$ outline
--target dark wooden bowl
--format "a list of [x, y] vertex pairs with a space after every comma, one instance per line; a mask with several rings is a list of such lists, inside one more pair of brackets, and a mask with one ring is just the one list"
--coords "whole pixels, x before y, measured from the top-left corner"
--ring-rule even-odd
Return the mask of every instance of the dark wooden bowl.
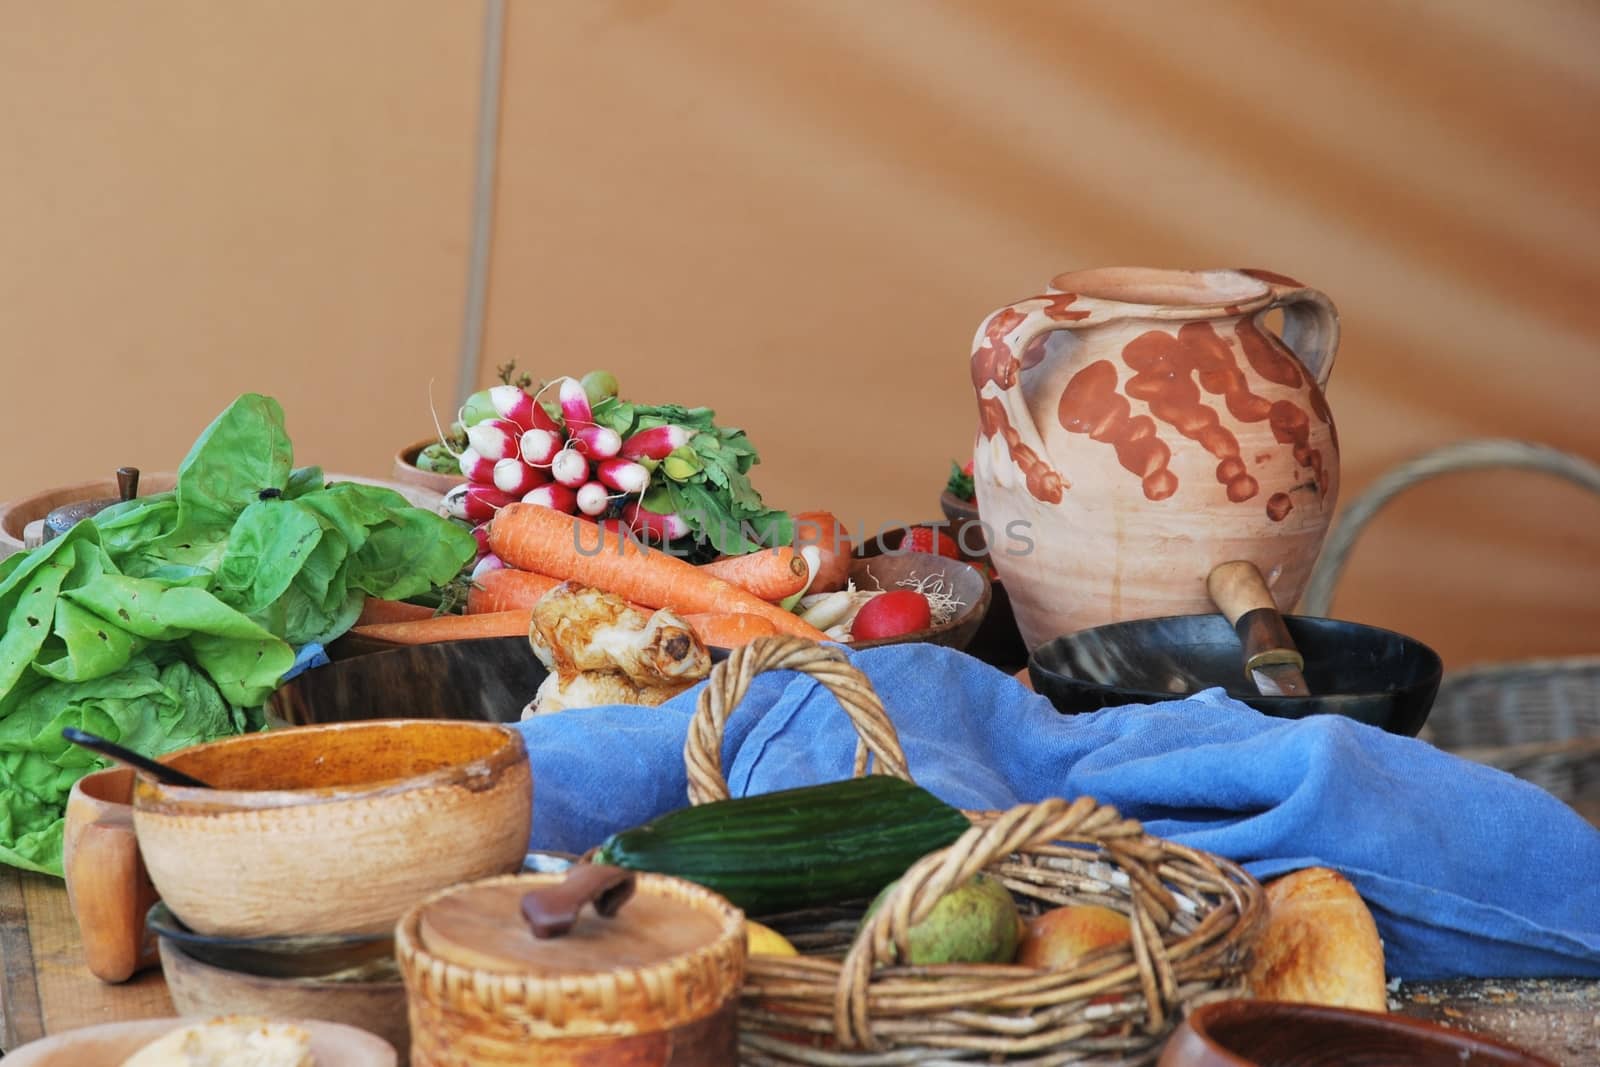
[[850, 576], [857, 589], [894, 591], [902, 580], [935, 576], [941, 577], [965, 606], [948, 623], [901, 636], [849, 643], [852, 649], [863, 649], [903, 643], [924, 642], [965, 650], [978, 632], [989, 609], [991, 594], [989, 582], [982, 572], [969, 564], [934, 554], [909, 552], [887, 552], [881, 555], [858, 559], [851, 564]]
[[193, 959], [227, 970], [271, 978], [320, 978], [357, 968], [379, 972], [384, 962], [393, 964], [393, 930], [373, 934], [264, 937], [230, 937], [199, 934], [181, 923], [164, 903], [158, 902], [148, 911], [147, 928], [178, 946]]
[[1164, 1048], [1157, 1067], [1461, 1067], [1467, 1065], [1503, 1067], [1556, 1067], [1551, 1061], [1505, 1044], [1407, 1017], [1347, 1009], [1266, 1001], [1230, 1000], [1208, 1004], [1193, 1011]]

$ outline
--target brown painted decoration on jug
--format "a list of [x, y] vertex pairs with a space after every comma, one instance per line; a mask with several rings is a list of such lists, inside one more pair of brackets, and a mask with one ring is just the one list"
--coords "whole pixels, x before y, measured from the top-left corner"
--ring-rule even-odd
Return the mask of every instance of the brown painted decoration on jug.
[[[1183, 271], [1110, 267], [1059, 275], [1045, 293], [994, 311], [978, 329], [970, 365], [979, 413], [974, 472], [979, 508], [989, 531], [992, 562], [1009, 589], [1022, 635], [1030, 647], [1063, 633], [1133, 618], [1210, 612], [1205, 576], [1219, 562], [1244, 558], [1260, 567], [1281, 609], [1292, 608], [1307, 580], [1338, 498], [1338, 436], [1323, 392], [1338, 344], [1338, 313], [1325, 295], [1281, 274], [1260, 270]], [[1282, 340], [1262, 320], [1274, 309], [1285, 316]]]

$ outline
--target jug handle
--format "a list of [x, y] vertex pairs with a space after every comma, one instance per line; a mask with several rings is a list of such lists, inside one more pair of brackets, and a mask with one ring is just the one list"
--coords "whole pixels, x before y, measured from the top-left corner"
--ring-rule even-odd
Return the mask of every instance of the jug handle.
[[1319, 388], [1325, 388], [1332, 369], [1340, 337], [1340, 327], [1337, 309], [1330, 299], [1319, 290], [1301, 284], [1290, 278], [1260, 269], [1243, 269], [1243, 273], [1267, 283], [1272, 289], [1272, 300], [1260, 313], [1279, 308], [1284, 314], [1283, 341], [1312, 376]]
[[979, 402], [979, 437], [1004, 436], [1012, 460], [1023, 473], [1029, 494], [1043, 503], [1059, 503], [1070, 482], [1050, 466], [1042, 439], [1018, 387], [1024, 360], [1032, 346], [1050, 332], [1073, 328], [1091, 314], [1088, 309], [1074, 308], [1075, 293], [1048, 293], [1022, 300], [992, 312], [979, 326], [974, 340], [971, 361], [972, 382]]

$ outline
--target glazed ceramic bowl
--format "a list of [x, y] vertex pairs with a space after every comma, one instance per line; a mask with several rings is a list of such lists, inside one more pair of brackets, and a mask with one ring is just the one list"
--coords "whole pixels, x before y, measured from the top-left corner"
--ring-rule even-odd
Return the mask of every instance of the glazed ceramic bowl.
[[1556, 1067], [1548, 1060], [1498, 1042], [1401, 1016], [1338, 1008], [1264, 1001], [1230, 1000], [1208, 1004], [1193, 1011], [1164, 1048], [1157, 1067], [1458, 1067], [1465, 1064], [1487, 1067]]
[[[6, 1067], [118, 1067], [142, 1048], [181, 1026], [192, 1025], [204, 1019], [174, 1017], [108, 1023], [72, 1030], [32, 1042], [5, 1055], [12, 1062]], [[348, 1026], [314, 1020], [296, 1019], [292, 1020], [310, 1032], [312, 1053], [317, 1063], [345, 1067], [395, 1067], [398, 1061], [395, 1048], [376, 1036]]]
[[850, 647], [857, 650], [904, 643], [925, 642], [965, 650], [980, 628], [989, 609], [991, 597], [989, 582], [982, 572], [970, 564], [929, 553], [888, 551], [884, 554], [853, 560], [849, 576], [857, 589], [891, 591], [903, 588], [915, 588], [918, 581], [928, 587], [937, 582], [962, 605], [949, 621], [927, 629], [894, 637], [851, 642]]
[[407, 907], [432, 891], [464, 881], [517, 870], [527, 849], [532, 807], [531, 772], [520, 734], [504, 725], [426, 720], [381, 720], [266, 731], [184, 749], [161, 760], [210, 784], [211, 789], [171, 786], [140, 776], [134, 788], [134, 826], [150, 877], [171, 911], [190, 929], [205, 935], [239, 937], [380, 933], [391, 928]]
[[151, 933], [198, 962], [235, 972], [270, 978], [324, 978], [335, 974], [372, 971], [393, 963], [393, 931], [354, 935], [318, 935], [287, 937], [222, 937], [196, 933], [176, 918], [164, 903], [158, 902], [148, 910], [147, 926]]

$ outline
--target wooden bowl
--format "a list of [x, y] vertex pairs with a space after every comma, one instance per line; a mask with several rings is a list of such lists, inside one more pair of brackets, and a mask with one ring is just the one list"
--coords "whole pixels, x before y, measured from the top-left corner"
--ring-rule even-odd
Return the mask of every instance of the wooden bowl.
[[983, 528], [976, 504], [959, 498], [946, 490], [940, 497], [941, 509], [949, 525], [950, 535], [956, 538], [961, 551], [971, 559], [985, 560], [988, 554], [987, 531]]
[[186, 926], [203, 935], [240, 937], [378, 933], [390, 929], [410, 904], [443, 886], [518, 870], [528, 843], [532, 803], [531, 771], [521, 735], [509, 727], [482, 723], [411, 720], [379, 720], [267, 731], [193, 747], [162, 757], [165, 762], [216, 787], [211, 789], [170, 786], [139, 775], [134, 790], [134, 824], [145, 863], [163, 900]]
[[881, 555], [857, 559], [852, 562], [850, 576], [857, 589], [892, 591], [902, 587], [902, 581], [937, 577], [964, 605], [950, 621], [921, 631], [889, 638], [851, 642], [849, 647], [857, 650], [894, 644], [924, 642], [964, 650], [976, 635], [988, 611], [991, 595], [989, 582], [982, 572], [967, 563], [934, 554], [913, 552], [887, 552]]
[[[6, 1067], [118, 1067], [143, 1047], [174, 1030], [204, 1020], [172, 1017], [109, 1023], [72, 1030], [32, 1042], [5, 1055], [13, 1062]], [[395, 1049], [378, 1037], [347, 1025], [294, 1017], [292, 1021], [310, 1031], [312, 1052], [318, 1064], [333, 1067], [394, 1067], [398, 1063]]]
[[392, 465], [392, 476], [395, 481], [411, 486], [423, 488], [442, 495], [467, 480], [459, 474], [444, 474], [420, 469], [416, 464], [420, 451], [438, 441], [437, 437], [429, 437], [403, 447], [394, 455]]
[[[50, 512], [64, 505], [97, 499], [116, 499], [119, 490], [114, 479], [109, 477], [43, 490], [0, 505], [0, 560], [38, 542], [26, 540], [29, 524], [43, 521]], [[173, 489], [176, 484], [176, 474], [169, 472], [142, 472], [139, 482], [139, 497]]]
[[1210, 1003], [1193, 1011], [1162, 1051], [1157, 1067], [1426, 1067], [1457, 1067], [1466, 1064], [1500, 1067], [1556, 1067], [1549, 1060], [1498, 1042], [1407, 1017], [1340, 1008], [1250, 1000], [1230, 1000]]

